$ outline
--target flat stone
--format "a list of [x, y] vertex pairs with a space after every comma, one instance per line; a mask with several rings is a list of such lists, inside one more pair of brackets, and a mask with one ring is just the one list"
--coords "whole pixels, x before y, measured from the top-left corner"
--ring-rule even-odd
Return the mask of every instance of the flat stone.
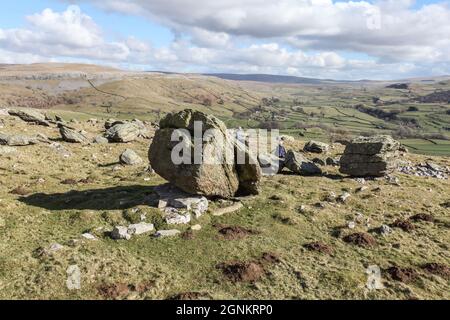
[[171, 230], [160, 230], [155, 233], [155, 237], [159, 238], [168, 237], [172, 237], [177, 235], [181, 233], [179, 230], [175, 229]]
[[200, 231], [202, 228], [202, 226], [198, 224], [196, 225], [191, 226], [191, 230], [196, 231]]
[[189, 214], [179, 214], [175, 212], [174, 212], [166, 215], [165, 220], [167, 224], [172, 225], [182, 224], [186, 224], [190, 223], [191, 219], [191, 215]]
[[81, 235], [83, 236], [82, 237], [88, 240], [95, 241], [98, 239], [93, 235], [89, 233], [85, 233]]
[[130, 225], [128, 228], [128, 234], [133, 235], [139, 235], [144, 234], [150, 232], [154, 230], [154, 225], [149, 223], [141, 222], [142, 223], [134, 224]]

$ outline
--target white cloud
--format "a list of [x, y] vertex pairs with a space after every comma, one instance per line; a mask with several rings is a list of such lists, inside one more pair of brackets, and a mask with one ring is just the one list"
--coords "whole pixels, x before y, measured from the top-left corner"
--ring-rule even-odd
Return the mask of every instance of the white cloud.
[[[330, 0], [252, 0], [242, 1], [234, 0], [198, 1], [190, 0], [114, 1], [92, 1], [105, 9], [136, 15], [144, 15], [169, 27], [174, 31], [175, 39], [169, 46], [156, 47], [131, 35], [127, 35], [119, 41], [107, 40], [98, 24], [76, 6], [71, 6], [62, 13], [49, 9], [27, 17], [27, 27], [12, 29], [0, 29], [0, 63], [13, 63], [52, 61], [83, 61], [97, 63], [120, 65], [135, 69], [160, 70], [183, 72], [219, 72], [287, 74], [312, 77], [348, 79], [370, 78], [381, 79], [435, 74], [450, 73], [450, 9], [443, 4], [426, 6], [419, 10], [410, 9], [411, 0], [381, 0], [377, 6], [364, 1], [334, 3]], [[362, 52], [368, 55], [360, 60], [347, 58], [342, 52]], [[372, 16], [381, 11], [380, 20]]]
[[[419, 9], [413, 9], [414, 0], [378, 0], [374, 4], [366, 1], [334, 2], [330, 0], [223, 0], [208, 1], [188, 0], [125, 0], [118, 8], [118, 0], [94, 0], [89, 2], [97, 3], [101, 7], [128, 13], [139, 14], [160, 22], [179, 32], [193, 35], [194, 43], [209, 47], [208, 40], [215, 43], [219, 34], [221, 38], [243, 36], [261, 39], [276, 39], [281, 42], [286, 41], [303, 49], [311, 49], [332, 51], [341, 50], [363, 52], [377, 58], [389, 61], [420, 61], [424, 59], [435, 61], [450, 61], [450, 8], [446, 2], [424, 6]], [[200, 41], [196, 41], [198, 33], [203, 33]]]
[[71, 6], [65, 11], [60, 13], [47, 9], [41, 12], [27, 17], [28, 27], [19, 29], [0, 29], [0, 48], [4, 50], [21, 54], [32, 54], [47, 58], [68, 57], [81, 57], [91, 59], [104, 59], [118, 61], [126, 59], [129, 54], [129, 49], [126, 44], [117, 42], [108, 42], [103, 39], [100, 29], [90, 17], [81, 12], [78, 6]]

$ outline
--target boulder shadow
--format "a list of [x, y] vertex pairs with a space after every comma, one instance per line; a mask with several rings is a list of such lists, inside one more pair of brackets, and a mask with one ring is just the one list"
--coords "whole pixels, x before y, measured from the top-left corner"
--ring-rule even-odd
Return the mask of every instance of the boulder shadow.
[[102, 189], [93, 189], [81, 191], [74, 190], [64, 193], [46, 194], [42, 193], [38, 193], [19, 198], [19, 201], [30, 206], [38, 207], [53, 211], [54, 210], [120, 210], [132, 208], [141, 205], [152, 205], [154, 193], [153, 194], [154, 187], [137, 185], [130, 186], [120, 186]]

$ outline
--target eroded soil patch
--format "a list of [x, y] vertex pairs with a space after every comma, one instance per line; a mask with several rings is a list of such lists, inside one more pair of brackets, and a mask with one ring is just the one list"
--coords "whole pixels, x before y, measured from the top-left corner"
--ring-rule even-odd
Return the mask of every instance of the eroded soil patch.
[[331, 255], [334, 251], [332, 247], [326, 244], [319, 242], [313, 242], [311, 243], [305, 244], [304, 247], [305, 248], [310, 251], [313, 251]]
[[419, 275], [415, 269], [411, 268], [403, 268], [396, 266], [394, 266], [387, 269], [387, 272], [393, 280], [399, 281], [404, 283], [408, 283], [418, 279]]
[[343, 237], [344, 242], [349, 243], [363, 247], [374, 247], [377, 243], [375, 239], [370, 235], [366, 233], [356, 233], [345, 236], [344, 239]]

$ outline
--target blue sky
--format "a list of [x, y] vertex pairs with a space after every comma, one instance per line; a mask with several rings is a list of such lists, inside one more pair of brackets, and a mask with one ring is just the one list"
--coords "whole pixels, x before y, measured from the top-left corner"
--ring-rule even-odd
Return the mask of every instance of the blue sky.
[[[29, 1], [18, 0], [2, 3], [3, 9], [0, 13], [0, 63], [59, 61], [97, 63], [135, 69], [158, 69], [183, 72], [220, 72], [289, 74], [303, 76], [350, 79], [363, 78], [398, 78], [450, 74], [449, 52], [450, 10], [447, 1], [429, 0], [334, 1], [328, 0], [251, 0], [247, 1], [227, 0], [208, 1], [180, 0], [128, 0], [118, 7], [117, 1], [99, 0], [86, 1], [40, 0]], [[380, 25], [369, 29], [367, 19], [379, 20]], [[73, 4], [77, 10], [67, 9]]]

